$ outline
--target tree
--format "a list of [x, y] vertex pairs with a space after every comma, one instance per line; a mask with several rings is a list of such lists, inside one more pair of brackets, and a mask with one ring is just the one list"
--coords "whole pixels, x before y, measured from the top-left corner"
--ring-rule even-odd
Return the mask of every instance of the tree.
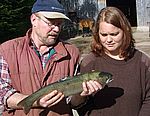
[[0, 3], [0, 38], [1, 36], [0, 43], [1, 43], [9, 39], [10, 39], [20, 36], [24, 35], [27, 30], [30, 26], [30, 21], [31, 9], [34, 2], [34, 0], [1, 0]]

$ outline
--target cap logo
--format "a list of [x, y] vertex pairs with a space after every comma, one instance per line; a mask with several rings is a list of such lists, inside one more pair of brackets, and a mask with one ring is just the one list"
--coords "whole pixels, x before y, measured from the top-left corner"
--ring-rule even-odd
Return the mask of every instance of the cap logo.
[[51, 7], [52, 9], [57, 10], [63, 10], [63, 9], [55, 7]]

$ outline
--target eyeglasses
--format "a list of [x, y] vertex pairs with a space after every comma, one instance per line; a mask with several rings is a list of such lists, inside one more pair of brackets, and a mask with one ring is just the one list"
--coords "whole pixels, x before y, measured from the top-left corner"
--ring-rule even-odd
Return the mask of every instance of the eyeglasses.
[[41, 16], [35, 15], [37, 17], [45, 23], [50, 27], [51, 27], [51, 28], [56, 26], [61, 27], [62, 23], [62, 21], [58, 22], [54, 22], [54, 24], [51, 22], [47, 22], [45, 19], [41, 18], [45, 16]]

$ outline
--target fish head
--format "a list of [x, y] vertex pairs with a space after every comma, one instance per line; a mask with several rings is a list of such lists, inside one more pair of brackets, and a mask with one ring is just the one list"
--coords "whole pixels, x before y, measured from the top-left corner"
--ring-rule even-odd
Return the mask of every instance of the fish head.
[[113, 75], [111, 73], [105, 72], [99, 72], [97, 76], [97, 81], [101, 83], [102, 84], [106, 84], [112, 81], [113, 80], [112, 77]]

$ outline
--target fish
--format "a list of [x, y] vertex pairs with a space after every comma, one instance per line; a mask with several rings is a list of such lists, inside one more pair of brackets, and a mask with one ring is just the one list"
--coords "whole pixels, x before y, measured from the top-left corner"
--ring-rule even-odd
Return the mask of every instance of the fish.
[[62, 79], [56, 82], [50, 84], [36, 91], [27, 97], [20, 101], [17, 105], [18, 106], [23, 108], [25, 114], [28, 114], [32, 106], [35, 101], [40, 99], [41, 98], [45, 95], [46, 95], [54, 90], [56, 90], [62, 92], [65, 96], [65, 97], [73, 95], [79, 93], [83, 91], [82, 84], [84, 82], [91, 80], [95, 80], [99, 82], [100, 84], [101, 82], [102, 87], [103, 87], [114, 79], [112, 79], [112, 74], [111, 74], [107, 72], [93, 71], [91, 72], [90, 72], [82, 74], [77, 75], [72, 77], [68, 76], [66, 79]]

